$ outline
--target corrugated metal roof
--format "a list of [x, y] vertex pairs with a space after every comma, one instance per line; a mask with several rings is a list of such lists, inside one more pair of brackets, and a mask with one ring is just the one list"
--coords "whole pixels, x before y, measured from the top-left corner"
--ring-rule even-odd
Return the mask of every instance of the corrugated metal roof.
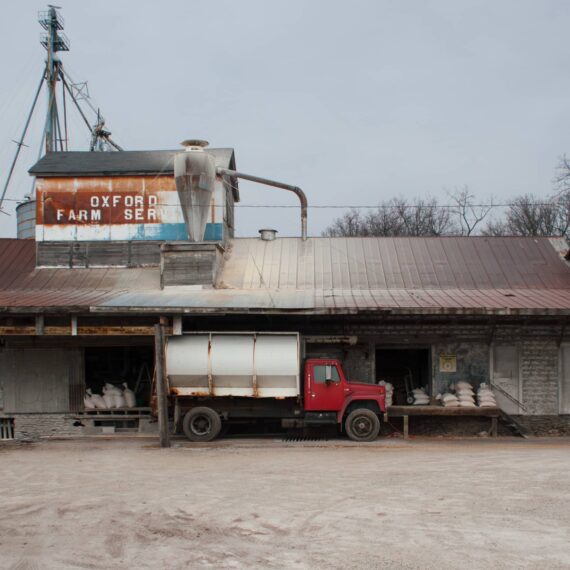
[[238, 289], [275, 289], [396, 290], [483, 289], [570, 289], [570, 266], [562, 260], [548, 238], [486, 237], [403, 238], [311, 238], [304, 242], [297, 238], [283, 238], [268, 242], [253, 238], [233, 240], [222, 276], [223, 286]]
[[172, 288], [158, 292], [142, 291], [125, 293], [104, 301], [93, 310], [105, 312], [111, 309], [123, 311], [141, 311], [154, 310], [158, 307], [174, 312], [239, 312], [243, 313], [262, 312], [305, 312], [321, 314], [352, 314], [366, 312], [386, 312], [404, 314], [570, 314], [570, 290], [534, 290], [527, 289], [483, 290], [472, 289], [468, 290], [451, 289], [445, 290], [320, 290], [274, 290], [266, 289], [255, 292], [248, 290], [204, 290], [180, 291]]
[[381, 311], [400, 313], [427, 313], [570, 314], [570, 265], [562, 259], [563, 247], [544, 238], [311, 238], [304, 242], [298, 238], [284, 238], [269, 242], [254, 238], [232, 240], [217, 289], [201, 289], [177, 287], [160, 290], [159, 267], [70, 269], [35, 268], [35, 244], [33, 240], [0, 240], [0, 310], [21, 310], [41, 307], [82, 308], [97, 311], [199, 311], [346, 313]]
[[89, 269], [35, 268], [35, 240], [0, 239], [0, 307], [68, 307], [88, 307], [132, 290], [160, 290], [160, 276], [157, 268], [95, 268]]
[[[81, 151], [48, 153], [29, 169], [30, 174], [38, 176], [75, 176], [108, 175], [151, 174], [173, 174], [173, 155], [183, 152], [183, 148], [178, 150], [134, 151], [108, 152], [89, 152]], [[218, 167], [235, 169], [234, 151], [230, 148], [209, 149], [205, 151], [214, 156]]]

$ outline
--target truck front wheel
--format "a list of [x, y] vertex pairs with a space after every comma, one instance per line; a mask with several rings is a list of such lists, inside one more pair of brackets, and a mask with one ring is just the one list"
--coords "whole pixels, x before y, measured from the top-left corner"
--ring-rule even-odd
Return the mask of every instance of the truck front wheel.
[[183, 419], [183, 429], [184, 433], [189, 440], [195, 442], [209, 442], [216, 438], [220, 433], [222, 425], [220, 415], [214, 410], [207, 407], [196, 407], [187, 412]]
[[345, 423], [345, 430], [349, 438], [354, 441], [363, 442], [373, 441], [377, 438], [380, 431], [380, 421], [377, 415], [371, 410], [364, 408], [353, 410], [346, 418]]

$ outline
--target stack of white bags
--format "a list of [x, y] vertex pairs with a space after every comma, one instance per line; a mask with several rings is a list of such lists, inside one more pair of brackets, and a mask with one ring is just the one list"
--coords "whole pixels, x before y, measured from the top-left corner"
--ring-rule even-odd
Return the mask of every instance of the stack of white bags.
[[388, 406], [392, 406], [393, 404], [393, 396], [394, 388], [392, 384], [383, 380], [378, 383], [378, 384], [385, 387], [385, 405]]
[[477, 393], [478, 407], [496, 407], [497, 405], [496, 400], [491, 388], [485, 383], [482, 383], [479, 387]]
[[459, 401], [456, 395], [449, 392], [445, 392], [447, 393], [437, 395], [435, 399], [439, 400], [444, 407], [459, 407]]
[[122, 389], [110, 383], [106, 383], [103, 388], [103, 395], [93, 394], [91, 389], [87, 389], [84, 399], [84, 405], [86, 409], [100, 409], [125, 408], [131, 408], [135, 407], [136, 403], [135, 395], [133, 391], [129, 389], [127, 383], [125, 382]]
[[414, 399], [414, 405], [428, 405], [430, 400], [428, 395], [423, 388], [417, 388], [412, 391]]
[[460, 408], [461, 407], [476, 407], [475, 400], [475, 395], [473, 387], [470, 383], [464, 381], [460, 381], [455, 384], [455, 389]]

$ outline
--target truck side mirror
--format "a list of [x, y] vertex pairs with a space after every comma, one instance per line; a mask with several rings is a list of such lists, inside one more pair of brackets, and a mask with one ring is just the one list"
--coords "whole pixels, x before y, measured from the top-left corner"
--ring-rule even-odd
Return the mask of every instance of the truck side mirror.
[[330, 365], [325, 365], [325, 380], [328, 384], [329, 383], [332, 381], [332, 366]]

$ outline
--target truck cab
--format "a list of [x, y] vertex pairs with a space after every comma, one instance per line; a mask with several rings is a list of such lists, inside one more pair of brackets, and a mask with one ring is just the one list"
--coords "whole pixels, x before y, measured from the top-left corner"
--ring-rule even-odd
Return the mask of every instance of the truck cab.
[[334, 359], [308, 359], [305, 363], [304, 378], [303, 407], [306, 424], [317, 424], [336, 423], [345, 431], [350, 438], [356, 441], [370, 441], [376, 438], [380, 430], [380, 417], [385, 411], [385, 387], [372, 384], [347, 380], [341, 365], [339, 361]]

